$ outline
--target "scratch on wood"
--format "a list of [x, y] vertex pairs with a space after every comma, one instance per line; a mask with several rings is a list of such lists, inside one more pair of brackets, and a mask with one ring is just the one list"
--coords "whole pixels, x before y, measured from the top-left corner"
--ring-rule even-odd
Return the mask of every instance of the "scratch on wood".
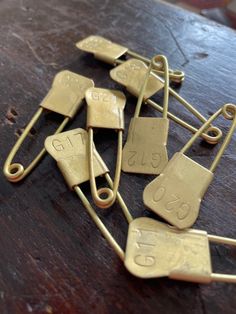
[[27, 11], [27, 10], [24, 4], [24, 0], [21, 0], [20, 2], [20, 6], [21, 10], [26, 11]]
[[57, 64], [53, 62], [49, 63], [44, 62], [44, 61], [37, 53], [33, 47], [27, 39], [25, 42], [28, 46], [35, 58], [42, 64], [48, 66], [53, 66], [54, 68], [58, 65]]
[[[189, 62], [189, 60], [186, 55], [178, 41], [175, 35], [172, 31], [166, 24], [166, 23], [159, 18], [158, 18], [150, 12], [142, 8], [143, 12], [144, 12], [148, 15], [152, 17], [163, 25], [167, 30], [171, 36], [175, 43], [178, 49], [182, 55], [185, 61], [184, 62], [181, 66], [184, 66], [188, 64]], [[132, 8], [134, 8], [138, 10], [140, 9], [132, 4], [131, 6], [128, 2], [128, 5]]]
[[181, 53], [185, 61], [183, 64], [180, 65], [183, 66], [183, 67], [189, 63], [189, 60], [186, 55], [179, 43], [176, 37], [172, 31], [166, 24], [161, 21], [161, 24], [162, 22], [164, 26], [169, 32], [177, 47]]
[[53, 68], [57, 68], [58, 66], [57, 64], [53, 62], [47, 63], [38, 55], [34, 48], [28, 40], [26, 40], [18, 34], [13, 32], [12, 31], [12, 36], [13, 36], [18, 39], [22, 42], [26, 44], [30, 50], [37, 61], [41, 63], [40, 64], [47, 66], [52, 66]]
[[202, 311], [203, 314], [206, 314], [206, 310], [203, 297], [202, 298], [201, 287], [199, 290], [199, 294], [200, 304]]
[[33, 309], [29, 303], [26, 304], [27, 308], [28, 313], [29, 312], [33, 312]]

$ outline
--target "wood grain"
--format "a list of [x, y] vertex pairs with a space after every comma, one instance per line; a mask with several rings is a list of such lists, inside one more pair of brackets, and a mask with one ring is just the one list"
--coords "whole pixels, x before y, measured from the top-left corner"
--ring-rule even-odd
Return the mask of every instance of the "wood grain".
[[[76, 49], [74, 42], [91, 34], [99, 34], [149, 57], [158, 52], [168, 56], [171, 67], [183, 69], [186, 73], [186, 80], [178, 92], [190, 101], [207, 117], [225, 103], [236, 101], [235, 81], [236, 33], [232, 30], [175, 7], [146, 0], [131, 0], [71, 1], [63, 0], [33, 1], [1, 0], [0, 5], [0, 123], [1, 167], [20, 131], [27, 123], [48, 90], [54, 76], [59, 70], [68, 69], [94, 79], [96, 85], [100, 87], [122, 89], [109, 78], [109, 66]], [[166, 278], [153, 280], [141, 280], [130, 275], [95, 227], [75, 194], [69, 191], [53, 160], [48, 155], [24, 182], [15, 185], [8, 183], [1, 173], [0, 183], [0, 314], [33, 313], [193, 313], [235, 313], [236, 303], [236, 286], [220, 283], [200, 285], [170, 280]], [[214, 234], [236, 238], [236, 196], [235, 191], [236, 157], [235, 153], [236, 135], [216, 171], [214, 180], [204, 198], [199, 218], [195, 226]], [[122, 174], [120, 191], [135, 217], [152, 215], [145, 209], [142, 200], [142, 192], [147, 183], [153, 180], [152, 176]], [[16, 159], [26, 164], [40, 149], [47, 134], [51, 133], [61, 119], [51, 113], [40, 120], [23, 146]], [[218, 272], [236, 273], [236, 249], [212, 245], [213, 269]], [[112, 209], [98, 212], [121, 245], [125, 246], [127, 226], [118, 206], [114, 205]], [[116, 135], [111, 132], [98, 132], [95, 137], [96, 147], [114, 174]], [[168, 147], [170, 157], [184, 145], [191, 135], [175, 123], [171, 123]], [[189, 152], [189, 156], [207, 167], [212, 160], [218, 149], [198, 141]], [[199, 127], [198, 121], [171, 99], [170, 110]], [[129, 121], [134, 111], [135, 99], [127, 93], [126, 118], [126, 138]], [[85, 107], [67, 129], [85, 126]], [[229, 122], [219, 118], [217, 124], [225, 133], [228, 129]], [[149, 108], [143, 108], [143, 115], [159, 115]], [[82, 185], [84, 193], [89, 196], [89, 185]]]

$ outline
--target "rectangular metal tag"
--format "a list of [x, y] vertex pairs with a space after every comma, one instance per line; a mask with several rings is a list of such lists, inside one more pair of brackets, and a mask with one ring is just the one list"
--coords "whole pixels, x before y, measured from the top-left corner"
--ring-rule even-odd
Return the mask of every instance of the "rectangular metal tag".
[[115, 90], [104, 89], [98, 88], [91, 88], [86, 91], [86, 101], [88, 106], [87, 115], [87, 127], [100, 128], [107, 128], [120, 130], [124, 130], [124, 109], [126, 101], [126, 97], [122, 92]]
[[[148, 70], [148, 67], [143, 61], [135, 59], [129, 59], [129, 60], [111, 70], [110, 75], [113, 80], [126, 87], [126, 88], [130, 93], [138, 98]], [[163, 89], [164, 85], [163, 83], [155, 73], [151, 72], [144, 94], [144, 99], [148, 99], [162, 89]]]
[[60, 114], [70, 118], [73, 118], [79, 109], [82, 101], [85, 96], [85, 93], [87, 89], [94, 86], [94, 82], [90, 79], [67, 70], [59, 72], [55, 77], [51, 89], [41, 103], [40, 106], [46, 109]]
[[130, 124], [127, 140], [123, 149], [122, 160], [122, 170], [125, 172], [137, 173], [150, 174], [156, 175], [160, 173], [166, 165], [168, 161], [167, 149], [166, 148], [168, 134], [169, 120], [162, 118], [139, 117], [137, 118], [132, 118]]
[[[47, 137], [45, 143], [45, 147], [49, 154], [56, 160], [59, 167], [68, 185], [72, 190], [74, 186], [76, 186], [84, 182], [89, 181], [88, 154], [88, 135], [86, 130], [78, 128], [80, 129], [76, 129], [51, 136]], [[109, 171], [105, 164], [98, 153], [94, 146], [94, 167], [95, 177], [98, 176], [103, 175]]]
[[193, 225], [197, 218], [198, 217], [201, 200], [213, 178], [213, 173], [188, 157], [178, 151], [172, 158], [159, 176], [146, 186], [143, 195], [144, 204], [150, 209], [173, 225], [181, 229], [187, 228]]
[[112, 42], [100, 36], [90, 36], [76, 43], [77, 48], [84, 51], [91, 53], [93, 53], [95, 57], [96, 58], [110, 64], [114, 65], [115, 61], [120, 57], [125, 54], [128, 50], [129, 49], [125, 47]]
[[129, 228], [125, 256], [125, 267], [134, 275], [141, 278], [153, 278], [167, 276], [173, 279], [183, 280], [206, 283], [211, 282], [211, 275], [212, 271], [208, 237], [206, 232], [198, 230], [190, 229], [185, 231], [181, 231], [153, 219], [142, 217], [134, 220], [129, 224]]

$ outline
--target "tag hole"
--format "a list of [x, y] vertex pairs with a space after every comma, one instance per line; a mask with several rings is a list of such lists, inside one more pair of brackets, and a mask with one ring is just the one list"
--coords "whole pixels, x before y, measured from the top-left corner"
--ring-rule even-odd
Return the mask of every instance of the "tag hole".
[[12, 174], [16, 174], [18, 172], [19, 168], [18, 167], [14, 167], [10, 169], [10, 173]]
[[178, 70], [175, 70], [174, 73], [176, 75], [182, 76], [183, 74], [183, 72]]
[[20, 175], [24, 172], [24, 169], [22, 165], [20, 164], [14, 163], [16, 164], [11, 164], [8, 169], [10, 175], [15, 176], [13, 177]]
[[102, 188], [98, 190], [98, 195], [100, 199], [100, 200], [103, 205], [107, 203], [107, 204], [111, 203], [114, 195], [112, 190], [108, 188]]
[[100, 198], [104, 200], [108, 198], [109, 195], [107, 194], [109, 193], [103, 192], [99, 195], [100, 197]]
[[218, 134], [218, 132], [211, 130], [208, 132], [207, 133], [208, 135], [214, 137], [216, 137]]

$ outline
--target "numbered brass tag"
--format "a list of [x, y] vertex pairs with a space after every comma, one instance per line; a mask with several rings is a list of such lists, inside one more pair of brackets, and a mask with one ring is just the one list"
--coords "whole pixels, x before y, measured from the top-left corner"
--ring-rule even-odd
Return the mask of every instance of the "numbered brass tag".
[[85, 77], [72, 72], [67, 70], [58, 73], [55, 77], [51, 88], [47, 95], [43, 100], [40, 106], [51, 111], [61, 114], [68, 117], [73, 118], [77, 112], [81, 104], [82, 99], [85, 97], [85, 91], [89, 88], [94, 86], [93, 81]]
[[[129, 59], [129, 60], [118, 66], [110, 71], [110, 75], [113, 80], [126, 87], [127, 90], [133, 95], [137, 97], [139, 96], [146, 75], [148, 70], [148, 66], [143, 61], [135, 59]], [[151, 72], [148, 81], [146, 88], [144, 92], [144, 99], [150, 98], [153, 95], [159, 91], [164, 88], [164, 83], [160, 80], [158, 76]]]
[[129, 226], [125, 257], [125, 267], [134, 275], [141, 278], [151, 278], [167, 276], [173, 279], [183, 280], [204, 283], [208, 283], [212, 281], [211, 277], [212, 271], [208, 237], [206, 232], [203, 231], [190, 229], [185, 231], [181, 231], [162, 223], [149, 218], [142, 218], [134, 219]]
[[[83, 129], [78, 128], [73, 130], [47, 137], [45, 143], [45, 147], [49, 154], [56, 160], [59, 167], [67, 183], [71, 189], [80, 184], [89, 180], [88, 155], [88, 136], [87, 132]], [[96, 150], [94, 147], [93, 157], [94, 159], [94, 169], [95, 177], [102, 175], [108, 172], [108, 169]]]
[[153, 118], [140, 117], [136, 118], [132, 118], [130, 124], [127, 141], [123, 149], [122, 162], [122, 170], [126, 172], [136, 173], [151, 174], [159, 174], [163, 169], [166, 165], [168, 161], [168, 156], [166, 146], [168, 134], [169, 120], [164, 118]]
[[192, 160], [182, 153], [178, 152], [172, 158], [159, 176], [146, 186], [143, 195], [144, 204], [150, 209], [173, 225], [180, 229], [187, 228], [193, 225], [198, 216], [201, 200], [213, 178], [213, 173], [209, 170]]
[[98, 36], [90, 36], [76, 43], [77, 48], [90, 53], [93, 53], [95, 57], [96, 58], [113, 65], [118, 58], [125, 54], [128, 50], [129, 49], [125, 47], [112, 42], [102, 37]]
[[92, 127], [116, 129], [123, 130], [124, 128], [124, 109], [126, 101], [125, 95], [121, 92], [116, 90], [112, 90], [99, 88], [91, 88], [86, 91], [86, 101], [88, 106], [87, 117], [87, 128]]

